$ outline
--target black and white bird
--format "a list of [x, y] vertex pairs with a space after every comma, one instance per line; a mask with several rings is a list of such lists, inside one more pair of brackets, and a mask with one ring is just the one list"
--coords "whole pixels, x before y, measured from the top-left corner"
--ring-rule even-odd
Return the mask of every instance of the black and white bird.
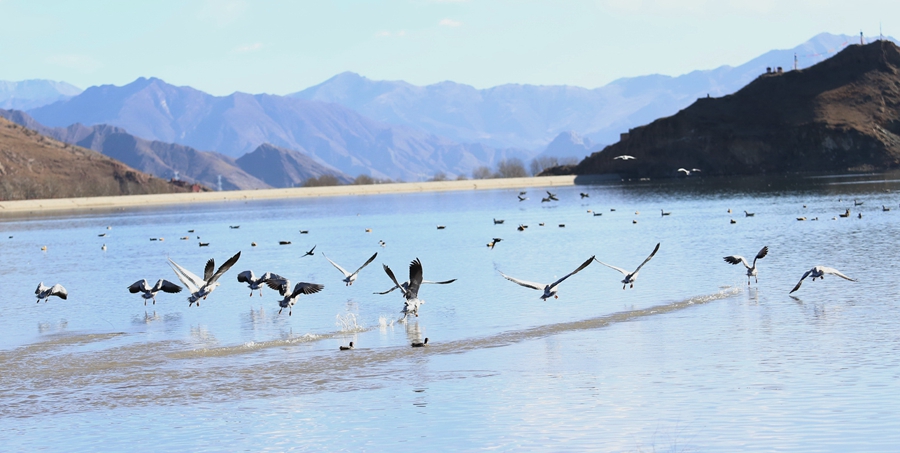
[[209, 259], [204, 269], [204, 277], [200, 278], [186, 269], [179, 265], [170, 258], [168, 260], [179, 279], [188, 289], [191, 293], [188, 299], [190, 307], [195, 303], [199, 306], [199, 300], [204, 299], [219, 286], [218, 279], [236, 263], [240, 257], [241, 252], [238, 252], [216, 270], [214, 259]]
[[322, 253], [323, 256], [337, 269], [344, 275], [344, 279], [342, 281], [346, 283], [345, 287], [353, 284], [356, 280], [358, 276], [358, 273], [375, 259], [377, 255], [377, 251], [361, 266], [353, 273], [347, 271], [339, 265], [331, 260], [326, 256]]
[[428, 339], [427, 337], [422, 341], [413, 341], [410, 346], [416, 348], [421, 347], [426, 347], [428, 343]]
[[633, 284], [636, 279], [641, 268], [655, 256], [660, 246], [659, 242], [655, 247], [653, 251], [633, 272], [629, 272], [621, 268], [617, 267], [611, 265], [598, 260], [595, 260], [599, 263], [603, 265], [618, 271], [626, 277], [621, 281], [623, 284], [623, 291], [629, 284], [631, 288], [633, 288]]
[[129, 292], [133, 294], [141, 292], [144, 300], [144, 305], [146, 305], [147, 300], [151, 300], [155, 306], [155, 297], [158, 292], [161, 291], [168, 293], [178, 293], [182, 291], [182, 287], [164, 279], [159, 279], [154, 286], [151, 287], [146, 279], [141, 279], [143, 280], [137, 281], [128, 287]]
[[836, 269], [817, 265], [805, 273], [794, 288], [789, 292], [792, 293], [798, 290], [803, 282], [808, 276], [812, 276], [814, 282], [816, 278], [823, 279], [825, 274], [835, 275], [844, 279], [855, 282], [856, 280], [845, 275]]
[[487, 247], [488, 247], [491, 249], [493, 249], [497, 243], [501, 242], [502, 240], [502, 238], [493, 238], [491, 242], [487, 243]]
[[289, 308], [289, 316], [292, 316], [292, 308], [299, 296], [304, 294], [308, 295], [317, 293], [324, 289], [324, 285], [304, 282], [298, 282], [291, 290], [291, 282], [287, 279], [276, 274], [272, 274], [266, 284], [272, 289], [277, 291], [284, 297], [279, 303], [280, 309], [278, 313], [281, 314], [284, 308]]
[[38, 304], [42, 301], [47, 302], [51, 296], [56, 296], [66, 301], [68, 293], [66, 289], [62, 285], [58, 284], [53, 285], [52, 287], [48, 287], [43, 284], [43, 282], [40, 282], [35, 291]]
[[724, 256], [724, 261], [733, 265], [742, 263], [747, 270], [746, 274], [748, 278], [748, 287], [750, 284], [750, 278], [752, 277], [756, 278], [756, 282], [758, 283], [757, 275], [758, 271], [756, 264], [757, 260], [765, 257], [768, 252], [768, 247], [764, 246], [756, 255], [753, 260], [752, 265], [748, 263], [744, 257], [738, 255]]
[[526, 281], [514, 278], [507, 275], [498, 270], [499, 273], [505, 278], [519, 285], [529, 288], [543, 291], [543, 294], [539, 297], [544, 301], [552, 297], [554, 298], [558, 298], [556, 287], [568, 278], [582, 270], [592, 263], [595, 258], [593, 255], [583, 263], [575, 270], [552, 283], [546, 284]]
[[697, 172], [701, 172], [701, 169], [695, 168], [688, 170], [684, 168], [680, 168], [675, 171], [684, 173], [685, 176], [689, 176]]
[[354, 342], [350, 341], [352, 342], [349, 342], [349, 345], [345, 346], [343, 345], [339, 346], [339, 350], [351, 350], [355, 348], [354, 346]]
[[[405, 301], [404, 306], [401, 312], [403, 316], [400, 321], [404, 321], [411, 313], [418, 318], [418, 309], [425, 301], [418, 298], [418, 292], [423, 281], [423, 269], [420, 260], [417, 258], [410, 263], [409, 270], [409, 281], [400, 284], [391, 270], [387, 265], [383, 265], [383, 269], [396, 286], [401, 289], [403, 297]], [[452, 283], [455, 279], [447, 282]], [[392, 291], [393, 288], [385, 293]]]
[[[375, 292], [372, 294], [384, 295], [389, 293], [399, 288], [400, 288], [403, 295], [405, 297], [409, 290], [410, 281], [408, 280], [398, 286], [396, 283], [393, 287], [388, 290], [381, 292]], [[431, 281], [422, 279], [421, 284], [449, 284], [454, 282], [458, 279], [454, 279], [443, 281]], [[411, 276], [413, 272], [412, 266], [418, 261], [418, 257], [416, 260], [411, 263], [410, 268]], [[418, 266], [421, 267], [421, 263], [419, 262]], [[392, 275], [392, 271], [388, 276]]]
[[243, 283], [247, 283], [250, 290], [250, 297], [252, 297], [254, 291], [259, 290], [260, 298], [262, 295], [262, 287], [269, 279], [274, 274], [268, 272], [257, 278], [252, 270], [247, 270], [238, 274], [237, 281]]

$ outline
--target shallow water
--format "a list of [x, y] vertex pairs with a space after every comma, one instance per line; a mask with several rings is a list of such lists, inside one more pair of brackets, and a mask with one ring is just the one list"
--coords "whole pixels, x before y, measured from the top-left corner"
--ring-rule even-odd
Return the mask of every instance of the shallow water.
[[[528, 188], [529, 200], [519, 203], [511, 190], [247, 202], [2, 219], [0, 229], [2, 299], [0, 303], [0, 444], [13, 451], [151, 448], [159, 450], [442, 450], [759, 451], [893, 451], [900, 443], [898, 291], [890, 258], [897, 255], [900, 180], [894, 175], [857, 175], [849, 177], [631, 182], [554, 189], [560, 202], [540, 203], [543, 191]], [[155, 306], [124, 289], [140, 278], [178, 280], [165, 261], [167, 256], [198, 275], [209, 257], [221, 263], [239, 250], [242, 258], [202, 306], [189, 308], [184, 294], [159, 294]], [[326, 285], [322, 293], [301, 297], [291, 316], [278, 314], [277, 293], [267, 289], [259, 296], [234, 280], [246, 268]], [[402, 280], [410, 260], [421, 258], [426, 280], [459, 279], [451, 285], [422, 285], [420, 317], [399, 323], [400, 294], [374, 295], [392, 285], [380, 267], [387, 263]], [[540, 301], [539, 293], [503, 279], [497, 270], [524, 280], [552, 282], [591, 256], [626, 269], [636, 267], [659, 241], [661, 248], [631, 289], [622, 290], [620, 273], [595, 263], [558, 286], [560, 298]], [[759, 262], [760, 278], [748, 288], [743, 268], [722, 262], [723, 255], [751, 257], [765, 244], [770, 254]], [[806, 270], [818, 264], [836, 267], [859, 282], [829, 276], [787, 294]], [[70, 299], [36, 304], [32, 289], [38, 281], [66, 285]], [[377, 251], [378, 257], [349, 288], [321, 253], [352, 271]], [[427, 337], [428, 348], [410, 349], [409, 342]], [[492, 251], [484, 245], [494, 237], [504, 238]], [[354, 340], [357, 350], [336, 350]], [[852, 218], [836, 217], [849, 206]], [[315, 256], [301, 256], [315, 244]]]

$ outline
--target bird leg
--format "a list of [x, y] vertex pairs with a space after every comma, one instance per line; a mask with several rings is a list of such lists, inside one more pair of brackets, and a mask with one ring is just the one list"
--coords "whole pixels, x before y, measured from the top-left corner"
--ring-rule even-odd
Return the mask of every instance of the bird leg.
[[279, 310], [278, 314], [280, 315], [282, 313], [283, 309], [283, 308]]
[[632, 288], [633, 288], [633, 283], [631, 283], [629, 287]]

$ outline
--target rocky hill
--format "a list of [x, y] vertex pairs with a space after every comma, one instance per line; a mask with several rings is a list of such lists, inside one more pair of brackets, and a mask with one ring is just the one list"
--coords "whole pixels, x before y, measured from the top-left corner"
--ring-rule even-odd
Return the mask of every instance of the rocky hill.
[[236, 162], [240, 167], [273, 187], [283, 188], [299, 186], [307, 179], [329, 174], [336, 176], [339, 182], [346, 184], [353, 181], [348, 176], [329, 167], [325, 167], [303, 153], [274, 146], [268, 143], [259, 146], [256, 150], [241, 157]]
[[191, 190], [191, 186], [175, 184], [138, 171], [95, 151], [67, 144], [41, 135], [34, 131], [0, 117], [0, 200], [53, 198], [186, 192]]
[[[616, 173], [626, 177], [669, 177], [683, 174], [678, 168], [700, 169], [702, 175], [740, 175], [793, 172], [837, 172], [883, 170], [900, 166], [900, 48], [888, 41], [878, 41], [865, 45], [851, 45], [832, 58], [807, 69], [795, 71], [765, 73], [734, 94], [720, 98], [701, 98], [677, 114], [631, 130], [618, 142], [588, 157], [572, 170], [575, 174], [595, 174]], [[632, 160], [614, 159], [622, 155], [635, 156]]]

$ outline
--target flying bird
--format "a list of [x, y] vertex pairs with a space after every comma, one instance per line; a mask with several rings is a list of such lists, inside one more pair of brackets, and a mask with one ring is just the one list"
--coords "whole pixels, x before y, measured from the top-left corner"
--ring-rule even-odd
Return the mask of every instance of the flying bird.
[[843, 274], [836, 269], [817, 265], [805, 273], [795, 287], [789, 292], [792, 293], [798, 290], [803, 282], [808, 276], [812, 276], [814, 282], [816, 278], [823, 279], [825, 274], [831, 274], [850, 281], [858, 281]]
[[144, 293], [141, 295], [144, 300], [144, 305], [146, 305], [147, 300], [152, 300], [153, 304], [156, 302], [155, 297], [158, 292], [161, 291], [168, 293], [177, 293], [182, 291], [182, 287], [164, 279], [159, 279], [153, 287], [151, 287], [146, 279], [143, 279], [134, 283], [127, 288], [130, 293], [134, 294], [140, 292]]
[[633, 284], [637, 277], [640, 270], [646, 263], [652, 259], [657, 252], [660, 246], [660, 243], [658, 243], [651, 254], [631, 273], [621, 268], [616, 267], [605, 263], [601, 261], [597, 260], [597, 262], [608, 267], [618, 271], [626, 277], [621, 281], [623, 284], [623, 291], [629, 284], [631, 288], [633, 288]]
[[42, 301], [47, 302], [51, 296], [56, 296], [66, 301], [68, 293], [66, 289], [62, 285], [58, 284], [53, 285], [52, 287], [48, 287], [43, 284], [43, 282], [40, 282], [35, 291], [38, 304]]
[[636, 159], [634, 156], [629, 155], [621, 155], [613, 158], [613, 160], [626, 160], [624, 161]]
[[752, 265], [747, 262], [744, 257], [736, 255], [726, 256], [722, 259], [728, 263], [735, 265], [741, 263], [747, 268], [748, 286], [750, 285], [750, 278], [755, 277], [758, 284], [756, 261], [766, 256], [768, 252], [768, 247], [764, 246], [756, 255], [752, 263]]
[[493, 238], [491, 242], [487, 243], [487, 246], [491, 249], [493, 249], [495, 245], [501, 241], [502, 241], [502, 238]]
[[550, 192], [551, 191], [546, 191], [549, 199], [555, 201], [559, 201], [555, 194]]
[[588, 198], [590, 194], [582, 192], [580, 194], [581, 199]]
[[216, 270], [214, 259], [208, 260], [204, 269], [204, 277], [201, 278], [179, 265], [170, 258], [168, 260], [179, 279], [188, 289], [191, 293], [188, 299], [190, 307], [195, 303], [199, 306], [199, 300], [204, 299], [219, 286], [218, 279], [236, 263], [240, 257], [241, 252], [238, 252]]
[[523, 201], [528, 200], [528, 197], [526, 197], [522, 195], [517, 195], [517, 197], [520, 202]]
[[[375, 292], [372, 294], [384, 295], [389, 293], [399, 288], [404, 295], [409, 291], [409, 286], [410, 282], [409, 280], [399, 285], [394, 286], [388, 290], [381, 292]], [[434, 281], [422, 280], [420, 284], [449, 284], [454, 282], [458, 279], [452, 279], [445, 281]]]
[[555, 289], [558, 285], [571, 276], [577, 273], [591, 264], [596, 257], [592, 256], [583, 263], [575, 270], [552, 283], [548, 284], [537, 283], [516, 279], [498, 271], [503, 277], [513, 282], [525, 287], [537, 290], [542, 290], [543, 294], [539, 297], [545, 301], [551, 297], [558, 298], [557, 293]]
[[344, 276], [343, 281], [347, 284], [344, 286], [349, 286], [353, 284], [356, 280], [360, 271], [374, 260], [377, 255], [377, 251], [361, 266], [354, 272], [350, 273], [340, 266], [328, 258], [323, 254], [330, 263], [341, 272]]
[[[405, 301], [404, 307], [401, 311], [403, 314], [401, 321], [405, 320], [409, 314], [413, 314], [418, 318], [418, 309], [425, 301], [418, 298], [418, 292], [420, 287], [423, 282], [423, 270], [420, 260], [417, 258], [410, 263], [409, 270], [409, 280], [400, 285], [390, 268], [386, 265], [383, 265], [383, 269], [396, 286], [400, 288]], [[456, 279], [446, 282], [451, 283]]]
[[684, 168], [680, 168], [675, 171], [684, 173], [685, 176], [689, 176], [694, 173], [697, 172], [701, 172], [701, 169], [695, 168], [690, 169], [692, 170], [688, 170]]
[[252, 297], [254, 291], [259, 290], [260, 298], [262, 295], [262, 286], [271, 278], [273, 274], [268, 272], [257, 278], [252, 270], [247, 270], [238, 274], [237, 281], [243, 283], [247, 283], [250, 290], [250, 297]]
[[313, 248], [312, 248], [301, 257], [310, 256], [314, 255], [314, 251], [316, 247], [316, 245], [314, 245]]
[[320, 292], [324, 287], [324, 285], [312, 283], [302, 282], [297, 283], [291, 291], [291, 282], [287, 279], [276, 274], [272, 274], [266, 284], [271, 288], [278, 291], [284, 298], [279, 303], [280, 309], [278, 313], [281, 314], [284, 308], [289, 308], [289, 316], [292, 316], [292, 308], [299, 296], [304, 294], [308, 295]]

